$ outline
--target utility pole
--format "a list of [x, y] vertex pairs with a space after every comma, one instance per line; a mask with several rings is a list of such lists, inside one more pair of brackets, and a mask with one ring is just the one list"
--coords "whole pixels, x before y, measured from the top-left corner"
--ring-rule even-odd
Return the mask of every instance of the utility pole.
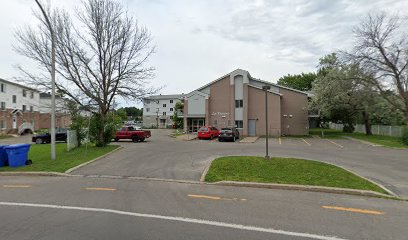
[[265, 86], [262, 87], [262, 88], [265, 92], [265, 122], [266, 140], [266, 152], [265, 159], [269, 159], [268, 146], [269, 133], [268, 126], [268, 89], [269, 91], [271, 87], [267, 85]]
[[55, 33], [53, 29], [53, 27], [49, 18], [46, 12], [38, 0], [35, 0], [42, 13], [47, 24], [48, 30], [50, 31], [51, 39], [51, 160], [55, 160], [56, 158], [56, 153], [55, 146], [56, 142], [55, 123], [56, 119], [55, 118], [55, 47]]

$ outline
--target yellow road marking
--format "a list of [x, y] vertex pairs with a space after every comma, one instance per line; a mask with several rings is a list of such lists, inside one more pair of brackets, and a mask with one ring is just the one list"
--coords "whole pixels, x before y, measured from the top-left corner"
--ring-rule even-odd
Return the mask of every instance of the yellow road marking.
[[304, 142], [309, 146], [311, 146], [311, 144], [304, 139], [302, 137], [303, 142]]
[[335, 142], [328, 139], [324, 139], [327, 141], [339, 147], [340, 148], [345, 148], [343, 146]]
[[282, 143], [282, 141], [280, 137], [279, 138], [279, 142], [280, 146]]
[[84, 189], [89, 190], [104, 191], [116, 191], [116, 189], [112, 188], [86, 188]]
[[380, 215], [384, 214], [384, 212], [377, 211], [371, 210], [361, 209], [353, 208], [349, 208], [334, 206], [322, 206], [322, 208], [328, 209], [332, 209], [341, 211], [345, 211], [359, 213], [367, 214]]
[[189, 197], [194, 198], [201, 198], [215, 200], [220, 200], [223, 198], [214, 196], [203, 195], [200, 195], [188, 194]]
[[186, 196], [193, 198], [200, 198], [214, 200], [221, 200], [238, 201], [247, 201], [247, 199], [243, 198], [242, 199], [234, 198], [227, 198], [215, 196], [203, 195], [189, 194]]
[[3, 185], [4, 188], [29, 188], [32, 186], [28, 185]]

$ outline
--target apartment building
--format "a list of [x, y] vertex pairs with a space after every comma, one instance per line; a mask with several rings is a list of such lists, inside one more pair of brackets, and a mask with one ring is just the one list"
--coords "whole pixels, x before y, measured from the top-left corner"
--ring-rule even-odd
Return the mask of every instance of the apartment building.
[[237, 127], [243, 136], [256, 136], [265, 135], [266, 130], [265, 117], [265, 92], [262, 86], [269, 86], [270, 90], [267, 91], [268, 99], [268, 126], [269, 134], [277, 136], [284, 135], [307, 135], [309, 126], [308, 123], [308, 97], [307, 93], [275, 84], [270, 82], [254, 78], [250, 75], [248, 71], [237, 69], [185, 95], [184, 100], [184, 127], [186, 131], [195, 132], [203, 125], [210, 125], [218, 128], [229, 127]]
[[[50, 109], [47, 109], [46, 104], [47, 100], [44, 100], [38, 90], [13, 82], [2, 79], [0, 79], [0, 134], [21, 134], [25, 132], [31, 132], [43, 128], [50, 128]], [[58, 114], [57, 116], [57, 127], [68, 127], [71, 122], [66, 119], [58, 121]]]
[[164, 128], [171, 127], [174, 123], [173, 119], [175, 108], [176, 103], [179, 101], [183, 101], [183, 94], [176, 94], [172, 95], [156, 95], [144, 98], [143, 101], [143, 125], [146, 127], [150, 127], [152, 126], [160, 128]]

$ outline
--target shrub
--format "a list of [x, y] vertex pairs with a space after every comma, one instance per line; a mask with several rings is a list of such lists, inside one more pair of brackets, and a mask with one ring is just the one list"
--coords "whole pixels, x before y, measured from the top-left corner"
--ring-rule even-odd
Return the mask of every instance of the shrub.
[[402, 142], [406, 145], [408, 145], [408, 126], [407, 126], [403, 128], [402, 138]]
[[343, 132], [348, 133], [353, 133], [355, 129], [353, 125], [354, 124], [350, 124], [346, 123], [343, 125]]

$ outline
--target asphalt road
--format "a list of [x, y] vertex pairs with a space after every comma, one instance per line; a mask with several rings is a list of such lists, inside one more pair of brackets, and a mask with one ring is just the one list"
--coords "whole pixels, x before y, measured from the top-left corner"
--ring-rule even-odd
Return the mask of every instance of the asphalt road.
[[[219, 156], [232, 155], [250, 155], [265, 156], [265, 139], [260, 139], [254, 143], [223, 142], [202, 140], [188, 141], [180, 141], [166, 136], [171, 131], [163, 130], [154, 130], [151, 139], [143, 143], [119, 142], [124, 148], [116, 153], [77, 170], [73, 174], [94, 175], [135, 176], [139, 177], [173, 179], [198, 181], [204, 170], [211, 160]], [[349, 140], [331, 140], [308, 138], [304, 141], [299, 139], [284, 138], [280, 140], [271, 138], [269, 152], [271, 156], [293, 157], [307, 159], [318, 160], [339, 165], [383, 185], [401, 197], [408, 198], [408, 150], [404, 150], [370, 146], [362, 143]]]
[[9, 177], [1, 176], [0, 181], [0, 239], [5, 240], [38, 239], [334, 239], [406, 239], [408, 232], [408, 202], [382, 199], [333, 194], [219, 186], [203, 184], [193, 184], [157, 181], [79, 177]]

